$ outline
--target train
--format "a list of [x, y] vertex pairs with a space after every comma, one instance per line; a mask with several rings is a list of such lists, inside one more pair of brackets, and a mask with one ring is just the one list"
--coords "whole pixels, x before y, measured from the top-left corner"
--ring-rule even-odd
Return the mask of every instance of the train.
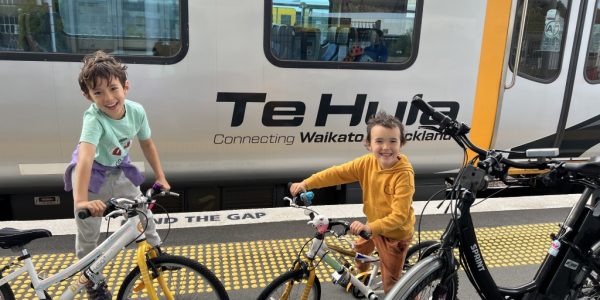
[[[472, 126], [471, 137], [480, 147], [515, 151], [509, 156], [526, 159], [522, 151], [531, 148], [560, 148], [559, 159], [587, 161], [600, 153], [600, 77], [600, 1], [548, 0], [531, 1], [515, 0], [472, 1], [420, 0], [209, 0], [197, 1], [175, 0], [1, 0], [0, 5], [0, 142], [3, 150], [0, 159], [0, 201], [5, 208], [0, 219], [24, 219], [72, 216], [72, 197], [62, 190], [62, 175], [80, 136], [82, 113], [89, 105], [76, 84], [83, 56], [101, 48], [126, 63], [131, 88], [127, 96], [145, 107], [165, 171], [173, 187], [185, 196], [164, 202], [172, 211], [196, 211], [280, 206], [286, 183], [303, 178], [323, 168], [339, 164], [365, 153], [366, 120], [380, 109], [395, 114], [405, 125], [408, 142], [403, 149], [415, 168], [418, 201], [423, 193], [443, 187], [443, 178], [454, 174], [463, 161], [463, 154], [448, 137], [419, 128], [432, 122], [411, 105], [412, 96], [419, 94], [435, 108]], [[360, 186], [351, 184], [321, 190], [328, 203], [360, 203]], [[138, 146], [133, 148], [131, 158], [152, 181], [152, 173]]]

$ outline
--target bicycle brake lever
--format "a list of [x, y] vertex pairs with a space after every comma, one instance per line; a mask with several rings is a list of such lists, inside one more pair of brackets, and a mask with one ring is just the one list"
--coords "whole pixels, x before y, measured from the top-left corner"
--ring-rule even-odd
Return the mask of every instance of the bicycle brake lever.
[[105, 220], [109, 220], [112, 217], [116, 215], [122, 215], [126, 214], [126, 210], [122, 209], [118, 209], [111, 212], [105, 216]]
[[133, 200], [125, 198], [119, 198], [114, 200], [120, 205], [134, 205], [138, 203], [138, 201]]
[[417, 127], [420, 129], [424, 129], [429, 130], [436, 132], [441, 132], [441, 129], [438, 127], [430, 125], [422, 125]]

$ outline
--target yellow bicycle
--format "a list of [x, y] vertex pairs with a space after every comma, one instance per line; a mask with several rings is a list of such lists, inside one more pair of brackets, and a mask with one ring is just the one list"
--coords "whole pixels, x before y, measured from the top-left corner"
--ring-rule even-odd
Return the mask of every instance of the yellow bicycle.
[[[313, 197], [311, 192], [306, 192], [295, 198], [284, 197], [284, 200], [288, 201], [290, 206], [304, 210], [308, 213], [310, 220], [308, 224], [312, 225], [316, 231], [314, 237], [309, 241], [297, 252], [297, 257], [289, 271], [282, 274], [271, 282], [262, 292], [257, 299], [262, 300], [285, 299], [319, 300], [321, 296], [321, 288], [320, 281], [316, 274], [316, 268], [320, 262], [324, 262], [334, 270], [332, 275], [334, 283], [340, 285], [353, 294], [356, 298], [378, 299], [383, 296], [383, 289], [379, 267], [379, 258], [375, 256], [365, 255], [326, 241], [326, 236], [333, 236], [352, 244], [346, 237], [349, 230], [350, 222], [343, 220], [330, 218], [318, 213], [307, 206]], [[367, 263], [372, 263], [373, 267], [370, 271], [355, 274], [350, 270], [351, 265], [346, 258], [335, 258], [334, 253]], [[405, 268], [410, 267], [419, 257], [419, 253], [432, 244], [428, 243], [418, 244], [410, 248], [406, 261]], [[361, 237], [368, 239], [369, 235], [362, 231]]]

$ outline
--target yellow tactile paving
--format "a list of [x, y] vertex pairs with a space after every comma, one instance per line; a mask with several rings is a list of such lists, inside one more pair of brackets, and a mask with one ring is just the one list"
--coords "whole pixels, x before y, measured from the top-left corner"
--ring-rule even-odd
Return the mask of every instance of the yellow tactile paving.
[[[215, 273], [227, 290], [236, 290], [264, 287], [277, 276], [287, 270], [296, 257], [296, 253], [310, 238], [272, 240], [166, 247], [165, 251], [171, 254], [185, 256], [199, 261]], [[476, 230], [480, 245], [489, 268], [539, 264], [543, 260], [550, 243], [549, 234], [558, 230], [557, 222], [543, 224], [520, 225], [480, 228]], [[120, 253], [115, 260], [108, 265], [104, 273], [108, 280], [108, 285], [116, 294], [123, 279], [135, 266], [133, 262], [134, 250], [128, 250]], [[38, 271], [42, 270], [45, 276], [53, 275], [75, 261], [74, 253], [60, 253], [56, 254], [32, 255]], [[10, 283], [17, 299], [30, 299], [36, 298], [29, 286], [30, 282], [23, 276]], [[317, 275], [324, 281], [329, 281], [332, 270], [323, 263], [318, 266]], [[70, 281], [68, 280], [49, 288], [48, 293], [53, 296], [62, 294]], [[442, 230], [421, 232], [421, 240], [439, 239]], [[0, 266], [8, 265], [15, 257], [1, 257]], [[339, 243], [339, 241], [330, 240], [330, 242]]]

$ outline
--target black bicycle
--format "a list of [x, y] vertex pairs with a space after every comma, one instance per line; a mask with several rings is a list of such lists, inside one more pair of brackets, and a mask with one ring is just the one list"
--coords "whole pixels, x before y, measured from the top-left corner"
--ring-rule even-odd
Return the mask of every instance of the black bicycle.
[[[470, 148], [478, 156], [465, 163], [458, 173], [450, 190], [450, 205], [452, 216], [439, 244], [432, 246], [433, 251], [413, 266], [400, 280], [387, 295], [385, 299], [455, 299], [457, 295], [458, 283], [455, 276], [459, 266], [463, 267], [470, 281], [482, 299], [600, 299], [600, 206], [598, 202], [600, 187], [600, 157], [581, 163], [567, 163], [550, 159], [551, 149], [528, 150], [527, 155], [530, 159], [526, 161], [517, 161], [505, 158], [502, 151], [494, 150], [483, 150], [472, 143], [467, 136], [470, 130], [469, 126], [456, 121], [437, 111], [418, 96], [413, 97], [412, 105], [416, 106], [436, 122], [438, 126], [422, 126], [426, 128], [450, 136], [466, 152]], [[489, 271], [481, 252], [474, 229], [469, 208], [474, 204], [477, 192], [486, 188], [487, 182], [492, 179], [502, 180], [507, 185], [523, 184], [551, 186], [567, 183], [582, 184], [585, 189], [556, 234], [550, 234], [551, 242], [550, 249], [532, 281], [518, 287], [510, 288], [497, 286]], [[527, 169], [551, 170], [533, 178], [521, 178], [508, 176], [508, 171], [511, 167]], [[458, 249], [459, 257], [455, 258], [452, 249]]]

